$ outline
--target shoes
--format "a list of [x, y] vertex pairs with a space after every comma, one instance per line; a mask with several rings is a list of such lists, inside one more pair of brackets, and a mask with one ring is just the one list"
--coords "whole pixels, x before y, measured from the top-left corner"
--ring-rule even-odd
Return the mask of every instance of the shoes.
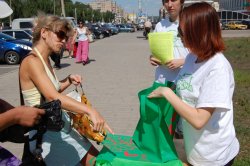
[[183, 139], [183, 134], [181, 133], [175, 132], [174, 137], [176, 139]]
[[89, 64], [90, 62], [88, 58], [87, 61], [83, 61], [83, 65]]
[[61, 66], [58, 66], [55, 65], [52, 67], [58, 70], [61, 69]]

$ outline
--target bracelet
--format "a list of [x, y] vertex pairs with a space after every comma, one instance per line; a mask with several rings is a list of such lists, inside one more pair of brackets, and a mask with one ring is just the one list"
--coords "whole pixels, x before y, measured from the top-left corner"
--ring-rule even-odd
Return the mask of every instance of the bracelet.
[[70, 78], [71, 74], [69, 75], [67, 76], [69, 77], [67, 77], [70, 84], [72, 84], [72, 82]]

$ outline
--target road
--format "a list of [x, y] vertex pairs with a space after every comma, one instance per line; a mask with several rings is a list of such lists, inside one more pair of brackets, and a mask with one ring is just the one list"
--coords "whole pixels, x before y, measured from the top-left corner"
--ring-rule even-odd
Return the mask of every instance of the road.
[[[139, 118], [139, 104], [137, 94], [139, 91], [150, 86], [153, 82], [154, 68], [149, 64], [148, 57], [150, 53], [147, 40], [142, 37], [142, 32], [128, 33], [123, 33], [91, 43], [90, 48], [90, 59], [91, 63], [85, 66], [74, 63], [74, 59], [62, 58], [62, 69], [56, 71], [58, 78], [62, 79], [72, 73], [77, 73], [83, 76], [83, 85], [85, 92], [92, 104], [105, 118], [116, 134], [132, 135], [133, 133]], [[1, 97], [16, 106], [19, 105], [18, 71], [18, 66], [9, 66], [1, 64], [0, 67], [0, 91]], [[22, 154], [22, 144], [5, 143], [0, 145], [5, 147], [20, 158]], [[184, 160], [185, 156], [183, 152], [183, 145], [182, 140], [175, 140], [177, 149], [180, 155], [180, 158]], [[231, 35], [231, 31], [223, 31], [223, 35]], [[75, 87], [72, 87], [64, 93], [70, 92]], [[250, 35], [249, 31], [244, 31], [245, 32]], [[243, 31], [241, 31], [237, 35], [241, 34]], [[100, 149], [102, 147], [98, 146], [96, 147]]]

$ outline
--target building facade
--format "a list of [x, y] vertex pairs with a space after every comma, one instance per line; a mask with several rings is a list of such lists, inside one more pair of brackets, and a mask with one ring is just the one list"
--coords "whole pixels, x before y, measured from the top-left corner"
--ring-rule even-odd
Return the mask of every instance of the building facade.
[[249, 6], [250, 0], [220, 0], [219, 3], [220, 5], [220, 9], [223, 10], [230, 10], [234, 11], [238, 10], [240, 11], [247, 10], [248, 7], [249, 9]]
[[106, 12], [108, 11], [113, 12], [113, 11], [115, 8], [116, 3], [112, 0], [96, 0], [88, 4], [92, 7], [92, 9], [96, 10], [100, 10], [100, 12]]
[[105, 12], [109, 11], [115, 14], [116, 20], [118, 19], [120, 22], [121, 18], [126, 18], [126, 12], [125, 14], [124, 9], [117, 5], [115, 1], [113, 0], [95, 0], [92, 2], [88, 4], [90, 5], [92, 9], [96, 10], [100, 10], [100, 12]]

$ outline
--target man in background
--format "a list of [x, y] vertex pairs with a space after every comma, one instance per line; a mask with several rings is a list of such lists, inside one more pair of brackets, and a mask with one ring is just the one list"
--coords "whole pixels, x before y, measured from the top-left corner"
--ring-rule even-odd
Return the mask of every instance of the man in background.
[[152, 26], [152, 24], [150, 20], [147, 20], [144, 24], [144, 30], [145, 28], [144, 35], [146, 38], [147, 40], [148, 38], [148, 33], [150, 33]]

